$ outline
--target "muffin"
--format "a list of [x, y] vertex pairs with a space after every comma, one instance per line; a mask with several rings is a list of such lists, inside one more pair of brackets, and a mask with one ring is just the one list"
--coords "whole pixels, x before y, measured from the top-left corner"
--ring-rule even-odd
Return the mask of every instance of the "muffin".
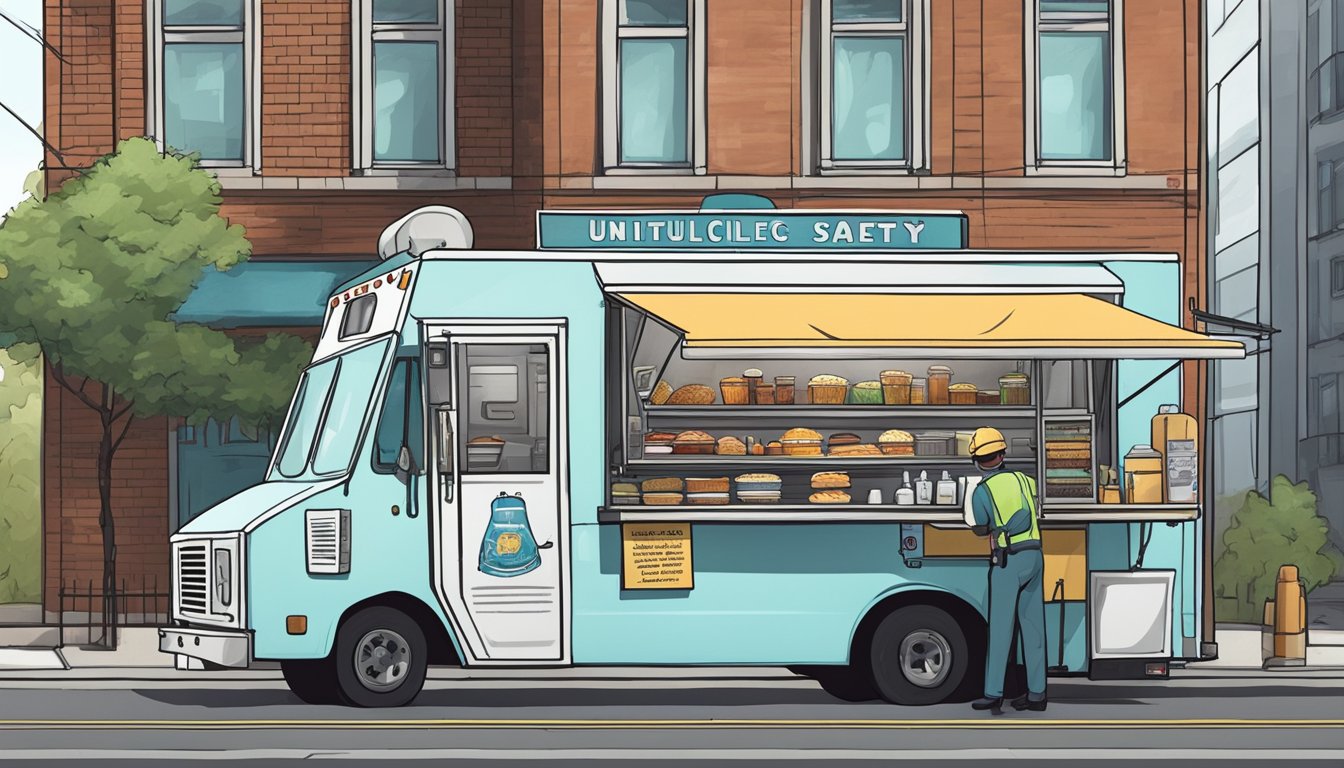
[[914, 436], [908, 432], [896, 429], [884, 431], [878, 438], [879, 449], [885, 455], [908, 456], [914, 455]]
[[698, 384], [688, 384], [673, 391], [666, 402], [667, 405], [708, 405], [715, 403], [715, 394], [709, 387]]
[[828, 374], [822, 374], [811, 378], [808, 384], [809, 401], [813, 404], [840, 405], [845, 403], [848, 390], [848, 380], [842, 377]]

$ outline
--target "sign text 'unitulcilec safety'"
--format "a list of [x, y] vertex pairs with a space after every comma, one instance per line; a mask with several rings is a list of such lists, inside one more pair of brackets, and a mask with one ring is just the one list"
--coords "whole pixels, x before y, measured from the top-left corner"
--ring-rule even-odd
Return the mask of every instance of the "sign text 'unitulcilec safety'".
[[961, 249], [966, 247], [966, 215], [958, 213], [845, 213], [796, 211], [686, 212], [622, 212], [543, 211], [538, 214], [538, 247], [544, 249], [648, 250], [669, 249], [755, 249], [788, 250], [845, 249], [891, 250], [920, 249]]

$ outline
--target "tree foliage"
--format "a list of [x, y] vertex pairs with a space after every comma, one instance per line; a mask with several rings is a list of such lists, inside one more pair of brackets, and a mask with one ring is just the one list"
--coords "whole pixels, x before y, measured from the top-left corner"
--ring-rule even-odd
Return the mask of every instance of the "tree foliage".
[[46, 198], [27, 198], [0, 227], [0, 331], [39, 347], [55, 380], [97, 414], [101, 427], [98, 468], [105, 561], [105, 592], [112, 592], [115, 547], [111, 499], [112, 458], [136, 417], [167, 415], [193, 420], [238, 418], [248, 424], [268, 423], [284, 412], [299, 371], [311, 356], [311, 346], [297, 337], [279, 334], [247, 342], [202, 325], [176, 322], [173, 317], [207, 270], [228, 270], [251, 254], [243, 229], [219, 216], [220, 189], [216, 178], [199, 168], [196, 156], [164, 155], [150, 139], [130, 139]]
[[42, 412], [40, 366], [32, 344], [0, 351], [0, 443], [0, 603], [38, 603], [41, 597], [41, 568], [40, 441]]
[[1296, 565], [1307, 592], [1329, 581], [1344, 568], [1344, 556], [1331, 540], [1328, 520], [1317, 513], [1317, 498], [1305, 482], [1294, 485], [1286, 476], [1280, 475], [1273, 480], [1269, 499], [1254, 491], [1247, 492], [1241, 507], [1234, 513], [1230, 527], [1223, 535], [1225, 550], [1214, 563], [1214, 590], [1219, 620], [1258, 623], [1262, 620], [1264, 601], [1273, 596], [1279, 568], [1283, 565]]

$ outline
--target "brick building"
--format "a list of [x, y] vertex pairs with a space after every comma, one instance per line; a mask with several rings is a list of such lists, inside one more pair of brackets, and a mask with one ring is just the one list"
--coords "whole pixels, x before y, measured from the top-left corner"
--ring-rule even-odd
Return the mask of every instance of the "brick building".
[[[952, 209], [968, 213], [970, 246], [983, 249], [1149, 252], [1172, 255], [1184, 271], [1185, 295], [1204, 307], [1204, 232], [1201, 198], [1201, 3], [1196, 0], [641, 0], [63, 0], [46, 4], [45, 34], [64, 59], [46, 56], [46, 136], [74, 166], [90, 162], [124, 137], [150, 135], [171, 146], [197, 150], [221, 179], [227, 216], [246, 227], [255, 255], [239, 275], [204, 282], [183, 313], [221, 326], [314, 329], [325, 288], [367, 263], [382, 227], [417, 206], [436, 202], [457, 207], [471, 219], [479, 248], [532, 248], [536, 210], [543, 208], [696, 208], [706, 195], [730, 190], [769, 196], [779, 208]], [[167, 579], [167, 535], [206, 497], [189, 493], [190, 475], [229, 464], [253, 479], [264, 469], [265, 439], [223, 423], [197, 434], [160, 420], [139, 421], [117, 458], [120, 572], [133, 582]], [[52, 382], [47, 388], [44, 490], [48, 611], [62, 581], [97, 579], [100, 559], [95, 479], [96, 429], [89, 413]], [[229, 280], [272, 284], [271, 305], [245, 302]], [[1200, 377], [1186, 374], [1182, 384], [1187, 410], [1202, 408]], [[73, 172], [51, 155], [46, 164], [53, 185]], [[312, 308], [294, 310], [299, 294]]]

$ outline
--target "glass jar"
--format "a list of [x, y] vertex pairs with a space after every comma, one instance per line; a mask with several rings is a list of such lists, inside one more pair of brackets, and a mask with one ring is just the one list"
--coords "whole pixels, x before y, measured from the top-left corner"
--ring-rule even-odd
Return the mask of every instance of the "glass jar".
[[927, 403], [927, 379], [923, 378], [913, 378], [911, 383], [910, 400], [910, 405], [922, 405]]
[[760, 405], [772, 405], [776, 404], [776, 386], [772, 383], [757, 383], [755, 391], [755, 404]]
[[1028, 375], [1024, 373], [1012, 373], [1003, 375], [999, 379], [1000, 403], [1006, 405], [1030, 405], [1031, 400]]
[[774, 380], [775, 391], [774, 397], [775, 404], [790, 405], [794, 404], [795, 398], [795, 376], [776, 376]]
[[903, 371], [890, 370], [880, 372], [880, 379], [882, 391], [883, 403], [887, 405], [910, 405], [911, 395], [912, 375]]
[[934, 365], [928, 368], [928, 403], [934, 405], [950, 405], [949, 388], [953, 371], [948, 366]]

